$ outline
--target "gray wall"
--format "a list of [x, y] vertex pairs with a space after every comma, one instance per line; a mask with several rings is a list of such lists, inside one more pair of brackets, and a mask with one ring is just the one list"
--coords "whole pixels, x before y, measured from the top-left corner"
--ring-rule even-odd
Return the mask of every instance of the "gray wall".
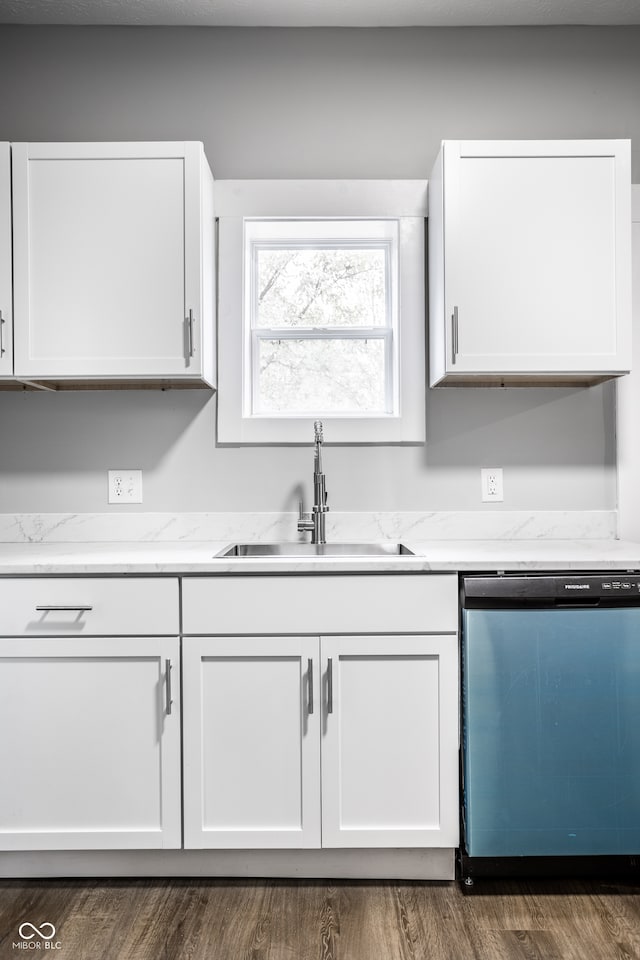
[[[640, 407], [640, 371], [637, 367], [617, 387], [617, 456], [618, 478], [618, 534], [621, 538], [640, 541], [640, 499], [638, 495], [640, 488], [640, 444], [638, 440], [638, 411]], [[632, 237], [633, 258], [632, 267], [632, 285], [634, 290], [640, 290], [640, 185], [632, 188], [632, 206], [633, 210]], [[636, 345], [640, 336], [640, 297], [635, 296], [633, 304], [633, 331]]]
[[[336, 30], [0, 27], [0, 140], [202, 139], [215, 177], [421, 178], [427, 176], [441, 138], [486, 138], [631, 137], [640, 148], [640, 28]], [[205, 392], [129, 392], [0, 395], [0, 511], [101, 511], [106, 509], [106, 469], [143, 467], [146, 510], [276, 510], [292, 507], [297, 483], [308, 485], [312, 458], [308, 448], [216, 448], [215, 443], [215, 398]], [[614, 387], [610, 384], [583, 390], [430, 390], [426, 446], [329, 448], [324, 459], [333, 509], [419, 510], [480, 508], [479, 467], [502, 466], [505, 471], [505, 509], [606, 509], [615, 507]], [[640, 152], [634, 151], [634, 180], [640, 180]]]

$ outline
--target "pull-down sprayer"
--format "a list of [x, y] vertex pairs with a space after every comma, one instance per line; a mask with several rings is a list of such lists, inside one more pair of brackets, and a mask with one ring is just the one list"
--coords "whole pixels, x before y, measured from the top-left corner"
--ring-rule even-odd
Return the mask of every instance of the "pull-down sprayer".
[[301, 501], [300, 506], [300, 516], [297, 527], [299, 532], [312, 532], [311, 543], [326, 544], [325, 516], [329, 509], [327, 502], [326, 479], [322, 469], [323, 423], [317, 419], [314, 423], [315, 448], [314, 457], [314, 501], [311, 514], [304, 514]]

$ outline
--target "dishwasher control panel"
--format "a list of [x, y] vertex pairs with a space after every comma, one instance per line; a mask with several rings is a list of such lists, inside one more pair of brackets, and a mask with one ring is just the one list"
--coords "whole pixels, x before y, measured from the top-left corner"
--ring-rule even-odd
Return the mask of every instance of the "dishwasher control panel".
[[498, 575], [466, 576], [462, 579], [462, 598], [464, 607], [488, 607], [496, 605], [545, 605], [554, 606], [599, 605], [625, 603], [640, 605], [640, 574], [614, 572], [602, 574], [568, 575]]

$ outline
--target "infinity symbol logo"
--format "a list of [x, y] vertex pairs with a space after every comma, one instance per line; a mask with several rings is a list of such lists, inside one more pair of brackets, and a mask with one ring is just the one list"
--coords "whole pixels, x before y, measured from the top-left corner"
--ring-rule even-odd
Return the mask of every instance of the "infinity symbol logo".
[[[50, 940], [55, 936], [56, 930], [55, 926], [51, 923], [47, 922], [43, 923], [40, 928], [29, 922], [25, 922], [20, 925], [18, 933], [23, 940], [31, 940], [34, 936], [38, 935], [44, 940]], [[51, 932], [48, 934], [44, 932], [47, 927]], [[31, 930], [31, 933], [26, 933], [27, 928]]]

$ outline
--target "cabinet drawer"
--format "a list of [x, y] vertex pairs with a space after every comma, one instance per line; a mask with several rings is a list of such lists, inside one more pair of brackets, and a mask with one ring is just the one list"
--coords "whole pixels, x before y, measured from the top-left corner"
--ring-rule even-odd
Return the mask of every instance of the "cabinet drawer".
[[0, 579], [0, 635], [58, 635], [175, 635], [179, 633], [178, 578], [165, 579], [75, 578]]
[[396, 575], [330, 575], [185, 578], [183, 582], [183, 632], [193, 634], [279, 634], [456, 632], [458, 623], [458, 597], [457, 576], [446, 574], [400, 574]]

